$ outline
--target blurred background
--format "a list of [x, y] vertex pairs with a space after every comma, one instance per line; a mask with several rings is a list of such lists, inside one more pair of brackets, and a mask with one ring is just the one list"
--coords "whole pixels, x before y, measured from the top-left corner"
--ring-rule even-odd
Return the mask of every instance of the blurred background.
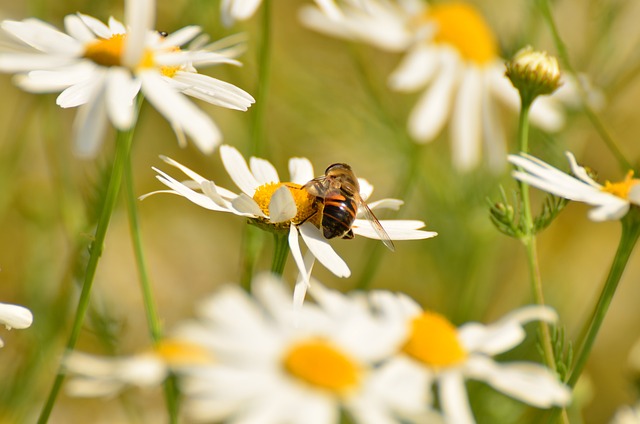
[[[353, 271], [350, 279], [339, 279], [318, 265], [313, 274], [326, 285], [347, 291], [363, 285], [406, 292], [427, 308], [443, 313], [456, 324], [471, 320], [490, 322], [515, 308], [532, 302], [524, 247], [496, 230], [489, 219], [489, 204], [499, 200], [499, 185], [509, 193], [516, 188], [507, 171], [497, 176], [483, 167], [462, 175], [452, 167], [448, 134], [422, 147], [412, 143], [406, 132], [406, 119], [419, 94], [394, 93], [385, 83], [402, 56], [318, 34], [303, 27], [298, 20], [298, 9], [311, 0], [273, 1], [271, 82], [266, 101], [264, 142], [259, 155], [270, 160], [286, 180], [289, 157], [309, 157], [319, 176], [328, 164], [344, 161], [376, 187], [372, 200], [393, 196], [406, 201], [401, 211], [381, 213], [378, 218], [422, 219], [439, 236], [431, 240], [396, 242], [396, 253], [388, 252], [380, 243], [362, 238], [331, 242]], [[10, 74], [0, 77], [0, 301], [28, 306], [36, 317], [31, 329], [0, 333], [7, 345], [0, 350], [0, 422], [33, 422], [51, 385], [69, 331], [96, 216], [96, 191], [105, 177], [113, 154], [115, 132], [110, 132], [98, 159], [81, 161], [73, 156], [70, 143], [71, 127], [76, 111], [57, 108], [54, 95], [33, 95], [14, 87]], [[159, 311], [165, 330], [193, 315], [195, 303], [222, 283], [240, 281], [243, 239], [253, 230], [262, 248], [257, 270], [269, 269], [273, 240], [238, 217], [210, 212], [176, 196], [157, 195], [139, 202], [144, 245]], [[635, 0], [561, 0], [553, 2], [554, 15], [575, 68], [586, 74], [607, 99], [600, 116], [630, 162], [637, 165], [640, 155], [638, 105], [640, 94], [639, 3]], [[594, 223], [587, 219], [585, 204], [570, 204], [539, 238], [540, 265], [547, 303], [557, 309], [568, 340], [574, 339], [596, 300], [615, 253], [620, 232], [619, 222]], [[92, 306], [77, 348], [91, 353], [124, 355], [145, 350], [150, 344], [134, 261], [125, 206], [121, 198], [111, 223], [92, 294]], [[584, 423], [607, 423], [620, 405], [636, 403], [635, 381], [638, 376], [628, 365], [629, 350], [640, 336], [640, 253], [634, 252], [589, 360], [577, 397]], [[180, 149], [168, 123], [153, 108], [143, 106], [133, 148], [136, 195], [160, 189], [152, 165], [179, 176], [157, 157], [168, 155], [221, 186], [235, 190], [217, 152], [208, 157], [190, 145]], [[221, 25], [218, 0], [158, 1], [157, 29], [170, 32], [195, 23], [214, 40], [243, 31], [249, 37], [242, 67], [222, 66], [201, 71], [232, 83], [256, 96], [261, 13], [230, 28]], [[566, 170], [563, 151], [572, 150], [580, 162], [596, 170], [601, 179], [618, 180], [624, 177], [589, 120], [578, 110], [568, 110], [566, 127], [554, 135], [531, 129], [531, 153]], [[61, 394], [50, 422], [163, 422], [162, 389], [146, 391], [131, 390], [112, 400], [75, 399]], [[473, 0], [499, 38], [503, 57], [508, 57], [525, 44], [556, 54], [554, 46], [533, 1]], [[80, 11], [105, 21], [110, 16], [123, 19], [123, 1], [14, 1], [0, 0], [0, 19], [41, 18], [61, 29], [64, 15]], [[249, 154], [254, 108], [245, 114], [199, 103], [221, 127], [226, 142]], [[482, 400], [474, 404], [479, 422], [514, 422], [523, 406], [479, 384], [470, 384]], [[515, 150], [517, 113], [504, 108], [510, 152]], [[518, 356], [539, 360], [532, 326], [528, 343], [518, 349]], [[295, 268], [290, 258], [285, 274], [289, 282], [295, 281]], [[411, 159], [416, 161], [417, 173], [406, 179]], [[534, 190], [534, 212], [545, 196]]]

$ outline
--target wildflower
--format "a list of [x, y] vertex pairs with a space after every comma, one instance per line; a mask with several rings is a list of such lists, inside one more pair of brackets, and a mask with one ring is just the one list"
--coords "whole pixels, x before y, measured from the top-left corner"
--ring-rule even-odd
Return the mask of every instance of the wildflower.
[[512, 173], [515, 178], [528, 184], [557, 196], [595, 206], [588, 214], [589, 218], [594, 221], [616, 220], [622, 218], [628, 211], [631, 204], [640, 205], [640, 180], [633, 177], [633, 171], [629, 171], [623, 181], [613, 183], [606, 181], [605, 185], [601, 185], [591, 178], [585, 168], [578, 165], [574, 157], [570, 152], [566, 152], [573, 176], [563, 172], [532, 156], [522, 153], [518, 155], [509, 155], [508, 161], [520, 168]]
[[[448, 124], [451, 137], [453, 163], [460, 170], [469, 170], [479, 165], [484, 154], [489, 167], [499, 170], [504, 167], [506, 152], [506, 144], [496, 108], [499, 101], [517, 110], [520, 105], [518, 94], [504, 74], [504, 61], [500, 58], [497, 37], [479, 12], [472, 5], [462, 2], [439, 3], [431, 6], [416, 0], [400, 0], [393, 2], [382, 0], [345, 1], [341, 9], [342, 19], [330, 19], [319, 10], [309, 6], [301, 10], [301, 19], [307, 26], [329, 35], [367, 42], [385, 50], [406, 53], [400, 64], [391, 74], [388, 82], [392, 89], [409, 92], [424, 90], [409, 117], [408, 128], [411, 135], [420, 143], [432, 142]], [[531, 122], [545, 130], [556, 131], [563, 125], [564, 117], [555, 98], [540, 98], [531, 109]]]
[[399, 422], [428, 422], [431, 395], [422, 375], [407, 373], [407, 365], [399, 362], [389, 366], [382, 362], [401, 340], [398, 336], [402, 334], [393, 321], [385, 321], [374, 315], [360, 299], [351, 298], [326, 289], [314, 281], [314, 297], [319, 303], [303, 305], [294, 318], [289, 293], [280, 281], [269, 275], [261, 275], [252, 284], [252, 296], [235, 286], [227, 286], [202, 304], [199, 310], [199, 319], [178, 329], [180, 334], [208, 347], [217, 359], [216, 364], [182, 369], [180, 375], [185, 412], [195, 421], [218, 422], [255, 422], [296, 424], [309, 423], [327, 424], [340, 422], [340, 408], [344, 409], [356, 423]]
[[[8, 331], [13, 328], [22, 329], [29, 328], [33, 321], [33, 316], [29, 309], [18, 305], [4, 303], [0, 303], [0, 324], [5, 326]], [[0, 338], [0, 347], [4, 347], [4, 342]]]
[[566, 405], [570, 399], [570, 390], [547, 368], [538, 364], [526, 362], [498, 363], [492, 357], [512, 349], [523, 341], [526, 334], [523, 327], [526, 323], [536, 320], [555, 322], [558, 316], [552, 309], [542, 306], [527, 306], [512, 312], [493, 324], [467, 323], [457, 328], [442, 315], [422, 310], [412, 299], [402, 295], [396, 295], [386, 292], [377, 292], [372, 295], [378, 297], [377, 301], [386, 311], [384, 315], [405, 321], [407, 329], [406, 338], [399, 359], [409, 360], [414, 372], [437, 385], [440, 404], [447, 423], [461, 424], [474, 422], [465, 387], [465, 380], [470, 379], [482, 381], [505, 394], [535, 407], [544, 408]]
[[[261, 4], [263, 0], [223, 0], [220, 2], [221, 14], [221, 18], [224, 25], [229, 26], [235, 23], [235, 21], [242, 21], [250, 19], [255, 13]], [[317, 5], [325, 11], [330, 16], [339, 16], [339, 12], [333, 0], [315, 0]]]
[[[307, 158], [293, 158], [289, 160], [290, 182], [281, 182], [277, 171], [267, 160], [252, 157], [248, 165], [240, 153], [232, 146], [222, 145], [220, 151], [223, 164], [233, 181], [241, 190], [240, 194], [220, 187], [172, 159], [164, 158], [165, 162], [178, 168], [192, 180], [182, 183], [158, 169], [153, 168], [158, 174], [157, 179], [171, 189], [166, 192], [180, 195], [200, 206], [213, 211], [226, 212], [249, 218], [256, 225], [273, 232], [287, 232], [289, 246], [295, 262], [304, 280], [308, 284], [310, 272], [316, 259], [338, 277], [350, 277], [350, 269], [334, 250], [318, 229], [320, 216], [317, 212], [317, 199], [301, 187], [314, 177], [313, 166]], [[434, 237], [437, 233], [420, 230], [425, 223], [415, 220], [381, 220], [380, 222], [392, 240], [413, 240]], [[353, 234], [375, 239], [381, 239], [368, 221], [357, 217], [352, 227]], [[387, 208], [398, 209], [404, 202], [396, 199], [383, 199], [369, 204], [370, 209]], [[372, 193], [374, 187], [364, 179], [360, 179], [361, 195], [365, 201]], [[312, 255], [305, 260], [299, 245], [298, 236], [302, 238]]]
[[134, 355], [122, 357], [103, 357], [75, 351], [69, 353], [64, 360], [65, 371], [70, 377], [67, 382], [66, 390], [70, 395], [80, 397], [105, 397], [114, 396], [127, 387], [149, 388], [158, 386], [163, 382], [170, 372], [187, 365], [210, 363], [213, 359], [204, 348], [193, 343], [175, 339], [165, 339], [151, 350]]
[[45, 22], [32, 18], [21, 21], [4, 20], [1, 24], [2, 29], [22, 44], [22, 50], [1, 52], [0, 57], [0, 71], [18, 73], [15, 81], [23, 89], [33, 92], [61, 92], [56, 101], [62, 108], [79, 107], [74, 126], [74, 144], [77, 154], [83, 157], [94, 157], [102, 141], [102, 136], [108, 120], [119, 130], [128, 130], [135, 121], [135, 98], [139, 92], [168, 120], [182, 143], [186, 135], [192, 138], [199, 149], [206, 153], [212, 152], [222, 138], [219, 130], [207, 115], [182, 94], [188, 95], [222, 107], [245, 111], [255, 101], [249, 94], [231, 84], [197, 73], [195, 65], [240, 64], [225, 54], [204, 49], [192, 51], [180, 48], [199, 34], [201, 30], [195, 26], [188, 26], [166, 36], [150, 29], [154, 21], [155, 7], [154, 0], [125, 0], [126, 26], [112, 17], [107, 25], [92, 17], [80, 13], [65, 16], [66, 33], [59, 31]]
[[640, 401], [633, 406], [624, 405], [619, 408], [610, 422], [610, 424], [640, 424]]
[[529, 45], [516, 53], [512, 60], [506, 63], [506, 75], [511, 81], [515, 88], [520, 92], [522, 96], [532, 101], [539, 95], [547, 95], [553, 93], [560, 85], [560, 72], [557, 59], [545, 52], [534, 51]]

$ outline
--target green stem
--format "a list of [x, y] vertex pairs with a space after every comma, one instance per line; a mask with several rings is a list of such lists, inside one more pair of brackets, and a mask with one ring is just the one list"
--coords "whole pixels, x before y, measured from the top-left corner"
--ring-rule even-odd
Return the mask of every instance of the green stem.
[[[94, 238], [89, 247], [90, 253], [82, 288], [71, 331], [66, 347], [67, 352], [73, 350], [79, 337], [90, 300], [90, 294], [99, 261], [103, 251], [104, 242], [111, 217], [113, 213], [127, 160], [132, 142], [134, 127], [124, 132], [118, 132], [115, 156], [102, 208], [95, 232]], [[38, 424], [45, 424], [48, 420], [65, 377], [62, 362], [60, 362], [56, 377], [45, 404], [38, 420]]]
[[[535, 303], [539, 305], [545, 305], [542, 285], [542, 280], [539, 269], [539, 264], [537, 250], [537, 244], [533, 222], [529, 190], [529, 185], [523, 182], [519, 182], [522, 201], [524, 232], [521, 238], [526, 250], [528, 264], [532, 291]], [[519, 129], [518, 136], [520, 152], [527, 153], [529, 148], [528, 143], [529, 121], [529, 112], [534, 99], [521, 92], [521, 108], [519, 120]], [[556, 370], [556, 365], [554, 355], [550, 329], [548, 323], [540, 320], [539, 327], [545, 362], [551, 369]]]
[[272, 46], [271, 27], [271, 0], [264, 0], [262, 6], [262, 21], [260, 42], [258, 54], [258, 68], [259, 72], [258, 81], [258, 86], [256, 90], [256, 103], [253, 107], [253, 123], [250, 153], [252, 155], [261, 155], [265, 140], [264, 129], [265, 113], [267, 109], [267, 96], [270, 84], [270, 66]]
[[640, 211], [637, 207], [633, 206], [627, 215], [621, 220], [622, 230], [620, 241], [608, 275], [597, 303], [595, 307], [591, 318], [586, 327], [586, 335], [578, 350], [572, 371], [567, 383], [573, 387], [577, 382], [582, 372], [590, 353], [602, 323], [605, 317], [622, 275], [640, 235]]
[[[590, 106], [588, 100], [588, 95], [580, 83], [576, 83], [581, 98], [585, 113], [607, 147], [615, 157], [623, 171], [633, 168], [632, 167], [620, 150], [617, 144], [606, 128], [604, 124], [597, 114]], [[577, 74], [570, 61], [567, 48], [560, 35], [549, 5], [549, 0], [537, 0], [538, 6], [549, 28], [557, 50], [564, 67], [573, 75], [577, 77]]]
[[[137, 198], [135, 195], [132, 166], [131, 154], [127, 159], [124, 177], [124, 183], [129, 219], [131, 236], [139, 278], [147, 321], [150, 335], [154, 345], [158, 344], [162, 337], [162, 329], [153, 294], [153, 291], [145, 258], [141, 234], [139, 215], [137, 205]], [[164, 385], [165, 399], [170, 421], [171, 424], [177, 423], [179, 406], [178, 399], [178, 393], [174, 378], [170, 378], [166, 379]]]
[[288, 237], [288, 232], [275, 232], [274, 237], [275, 244], [271, 270], [275, 274], [281, 276], [283, 273], [285, 267], [289, 252]]

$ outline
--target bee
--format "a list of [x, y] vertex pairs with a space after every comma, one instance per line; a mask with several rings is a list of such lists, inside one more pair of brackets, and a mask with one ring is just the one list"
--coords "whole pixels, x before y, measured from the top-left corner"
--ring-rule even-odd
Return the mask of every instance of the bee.
[[321, 226], [324, 237], [328, 239], [338, 237], [349, 239], [354, 237], [352, 227], [359, 209], [363, 211], [365, 216], [386, 247], [392, 251], [396, 250], [394, 245], [387, 233], [360, 195], [360, 186], [357, 178], [348, 164], [342, 163], [336, 163], [331, 165], [325, 170], [325, 174], [309, 181], [302, 188], [317, 198], [321, 206], [318, 210], [322, 215]]

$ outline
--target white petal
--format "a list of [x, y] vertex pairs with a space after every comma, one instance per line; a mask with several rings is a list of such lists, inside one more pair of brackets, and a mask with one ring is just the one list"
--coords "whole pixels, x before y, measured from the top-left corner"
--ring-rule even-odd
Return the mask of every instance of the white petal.
[[110, 30], [112, 34], [126, 34], [127, 32], [125, 27], [124, 24], [119, 21], [113, 17], [111, 16], [109, 19], [108, 24], [109, 30]]
[[95, 40], [96, 38], [94, 32], [91, 31], [78, 15], [73, 14], [65, 16], [64, 21], [65, 29], [67, 33], [77, 40], [82, 43], [87, 43]]
[[[380, 222], [391, 240], [418, 240], [431, 238], [437, 236], [437, 232], [419, 230], [419, 228], [423, 228], [425, 224], [421, 221], [413, 220], [381, 220]], [[354, 234], [373, 239], [380, 240], [380, 237], [368, 220], [364, 219], [356, 219], [352, 228]]]
[[467, 66], [463, 73], [455, 101], [451, 124], [452, 150], [453, 163], [460, 171], [468, 171], [479, 164], [481, 156], [481, 129], [483, 78], [481, 70], [474, 66]]
[[454, 95], [454, 91], [458, 81], [458, 72], [457, 57], [453, 54], [444, 54], [443, 57], [442, 65], [436, 78], [420, 98], [414, 108], [409, 117], [409, 130], [412, 136], [420, 142], [425, 142], [432, 141], [440, 132], [444, 126], [449, 115]]
[[262, 0], [236, 0], [231, 2], [230, 15], [234, 20], [238, 20], [242, 21], [252, 17], [255, 12], [260, 4], [261, 4]]
[[269, 222], [278, 223], [288, 221], [297, 215], [297, 207], [295, 201], [291, 192], [287, 186], [282, 186], [273, 193], [269, 203]]
[[454, 371], [442, 372], [439, 378], [439, 397], [445, 417], [445, 422], [453, 424], [474, 424], [475, 420], [472, 413], [466, 391], [464, 379], [461, 373]]
[[134, 104], [134, 100], [140, 88], [140, 82], [132, 79], [129, 71], [119, 67], [113, 67], [109, 69], [106, 84], [107, 84], [106, 95], [107, 109], [110, 119], [114, 126], [120, 130], [126, 130], [130, 128], [133, 123], [135, 113]]
[[506, 166], [507, 146], [505, 135], [501, 121], [499, 111], [496, 110], [496, 103], [491, 93], [490, 79], [491, 77], [490, 73], [484, 71], [483, 76], [482, 103], [481, 107], [482, 115], [482, 134], [487, 158], [486, 161], [490, 170], [497, 174], [502, 174]]
[[236, 148], [226, 145], [222, 145], [220, 148], [220, 152], [223, 164], [226, 170], [235, 184], [246, 194], [250, 197], [254, 195], [256, 190], [260, 185], [249, 169], [244, 158]]
[[[92, 76], [96, 66], [83, 61], [69, 66], [60, 67], [54, 70], [32, 71], [26, 74], [16, 76], [16, 84], [24, 90], [32, 92], [57, 92], [62, 91], [74, 85], [92, 81]], [[73, 107], [71, 106], [62, 106], [65, 107]], [[83, 102], [75, 104], [82, 104]]]
[[155, 19], [155, 9], [156, 11], [155, 1], [151, 0], [136, 0], [125, 2], [125, 22], [127, 23], [129, 30], [126, 38], [122, 60], [123, 64], [132, 69], [133, 69], [141, 62], [145, 47], [145, 42], [148, 32], [152, 30]]
[[4, 325], [8, 329], [14, 328], [21, 329], [27, 328], [33, 323], [33, 316], [29, 309], [18, 305], [4, 303], [0, 303], [0, 324]]
[[567, 151], [565, 155], [570, 163], [571, 171], [577, 178], [598, 189], [603, 187], [599, 184], [589, 176], [585, 168], [579, 165], [578, 164], [574, 156], [571, 152]]
[[219, 130], [206, 114], [181, 94], [172, 89], [156, 71], [140, 72], [142, 84], [142, 89], [145, 96], [154, 107], [174, 126], [181, 129], [192, 138], [197, 147], [204, 153], [211, 153], [221, 140], [222, 136]]
[[312, 164], [307, 158], [291, 158], [289, 161], [289, 168], [290, 178], [291, 182], [302, 185], [306, 184], [308, 182], [315, 177]]
[[436, 53], [437, 49], [432, 46], [421, 44], [409, 51], [400, 64], [389, 77], [389, 86], [393, 89], [400, 91], [414, 91], [427, 85], [435, 75], [438, 68], [438, 57]]
[[351, 273], [347, 265], [333, 249], [317, 228], [312, 224], [307, 222], [298, 227], [304, 241], [308, 248], [314, 255], [318, 261], [338, 277], [349, 277]]
[[162, 47], [177, 46], [181, 46], [185, 44], [197, 36], [201, 32], [201, 28], [195, 25], [191, 25], [182, 28], [176, 31], [171, 33], [161, 40], [159, 44]]
[[35, 70], [43, 70], [67, 66], [73, 66], [78, 60], [72, 57], [55, 56], [39, 53], [14, 53], [4, 52], [0, 54], [0, 70], [8, 73], [21, 72]]
[[468, 357], [465, 372], [469, 377], [483, 381], [505, 394], [531, 405], [542, 408], [548, 408], [554, 406], [563, 406], [568, 404], [571, 398], [571, 392], [569, 388], [560, 382], [550, 370], [538, 364], [530, 363], [519, 363], [499, 364], [483, 356]]
[[298, 230], [295, 225], [291, 225], [288, 238], [288, 243], [293, 257], [299, 272], [299, 274], [295, 285], [293, 298], [294, 312], [297, 318], [299, 311], [301, 308], [308, 288], [310, 284], [310, 276], [314, 264], [315, 258], [310, 252], [304, 259], [299, 245]]
[[203, 183], [208, 180], [195, 172], [185, 166], [174, 160], [168, 157], [161, 155], [160, 158], [166, 163], [179, 169], [186, 175], [193, 180], [199, 184]]
[[218, 106], [236, 110], [245, 111], [255, 102], [252, 96], [243, 90], [229, 83], [201, 74], [190, 72], [186, 72], [178, 71], [172, 80], [178, 84], [178, 89], [188, 95]]
[[96, 79], [89, 98], [86, 103], [81, 106], [78, 111], [73, 125], [74, 139], [74, 150], [75, 154], [82, 158], [94, 158], [101, 144], [107, 124], [107, 114], [104, 89], [105, 87], [104, 80], [106, 76], [104, 73], [97, 73], [95, 77]]
[[234, 210], [241, 214], [248, 216], [267, 218], [266, 214], [262, 211], [260, 207], [252, 198], [243, 193], [238, 196], [232, 200], [231, 204]]
[[105, 84], [106, 76], [104, 70], [100, 70], [100, 72], [95, 72], [93, 77], [83, 80], [77, 82], [62, 91], [56, 99], [56, 104], [63, 108], [70, 108], [79, 106], [90, 102], [97, 92], [103, 91], [104, 88], [101, 86]]
[[96, 35], [101, 38], [105, 39], [109, 39], [113, 34], [108, 26], [99, 20], [91, 16], [80, 13], [77, 13], [77, 15], [88, 28]]
[[398, 199], [394, 199], [386, 198], [388, 199], [383, 199], [373, 202], [367, 204], [372, 211], [378, 209], [390, 209], [396, 211], [404, 204], [404, 201]]
[[19, 21], [4, 20], [0, 25], [5, 31], [27, 44], [40, 51], [55, 55], [61, 55], [65, 57], [77, 57], [83, 52], [83, 46], [76, 40], [72, 37], [58, 30], [49, 24], [37, 19], [32, 18]]
[[553, 97], [545, 96], [541, 96], [534, 101], [530, 111], [530, 119], [532, 124], [548, 132], [555, 132], [560, 130], [565, 124], [565, 119], [563, 110], [561, 106]]
[[254, 176], [260, 186], [269, 183], [279, 182], [280, 180], [277, 171], [273, 165], [269, 161], [259, 158], [251, 157], [249, 162], [252, 175]]
[[358, 180], [360, 187], [360, 192], [359, 190], [360, 195], [365, 202], [369, 197], [370, 197], [373, 192], [374, 188], [372, 184], [369, 183], [366, 179], [362, 178], [358, 178]]

